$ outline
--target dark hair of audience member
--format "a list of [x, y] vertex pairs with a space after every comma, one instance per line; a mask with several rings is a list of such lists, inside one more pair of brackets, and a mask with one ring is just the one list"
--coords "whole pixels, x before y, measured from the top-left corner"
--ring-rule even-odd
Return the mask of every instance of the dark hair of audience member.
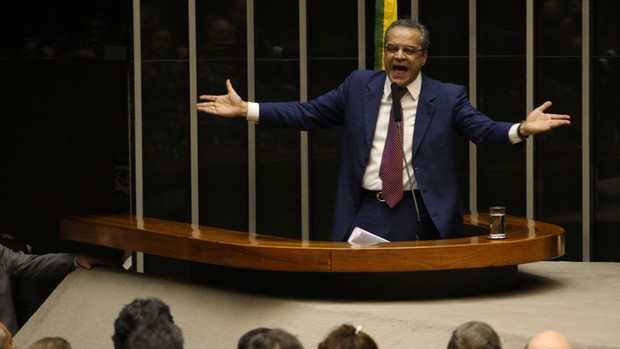
[[141, 326], [147, 326], [156, 322], [173, 323], [173, 319], [168, 305], [156, 298], [150, 298], [146, 299], [136, 299], [123, 307], [114, 323], [114, 334], [112, 337], [115, 349], [127, 349], [127, 341], [130, 334]]
[[349, 324], [343, 324], [330, 332], [322, 342], [318, 344], [318, 349], [377, 349], [378, 347], [375, 341], [367, 334], [361, 330], [361, 326], [355, 327]]
[[181, 329], [176, 325], [174, 323], [162, 321], [158, 321], [151, 324], [140, 326], [130, 333], [127, 339], [127, 348], [132, 349], [183, 349], [183, 338]]
[[259, 327], [248, 331], [242, 335], [239, 339], [237, 349], [250, 349], [249, 344], [251, 339], [257, 334], [271, 330], [268, 328], [263, 327]]
[[65, 339], [61, 337], [44, 337], [29, 346], [28, 349], [71, 349], [70, 343]]
[[303, 345], [301, 343], [296, 337], [284, 330], [275, 328], [277, 329], [270, 329], [257, 333], [250, 339], [248, 348], [253, 349], [303, 349]]
[[470, 321], [459, 326], [453, 331], [452, 336], [448, 344], [447, 349], [502, 349], [500, 338], [492, 327], [486, 323], [478, 321]]

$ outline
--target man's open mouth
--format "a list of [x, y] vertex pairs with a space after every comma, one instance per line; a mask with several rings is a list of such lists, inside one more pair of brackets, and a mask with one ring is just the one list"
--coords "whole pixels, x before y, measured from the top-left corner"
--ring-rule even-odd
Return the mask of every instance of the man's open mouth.
[[398, 74], [406, 73], [408, 70], [408, 68], [404, 66], [398, 65], [393, 65], [393, 71]]

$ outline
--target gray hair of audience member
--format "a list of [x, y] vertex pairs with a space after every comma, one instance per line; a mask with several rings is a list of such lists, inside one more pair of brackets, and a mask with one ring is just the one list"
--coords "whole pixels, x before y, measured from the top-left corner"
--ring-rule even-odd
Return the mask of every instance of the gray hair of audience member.
[[148, 326], [151, 324], [159, 322], [169, 323], [173, 323], [173, 319], [167, 304], [156, 298], [148, 298], [146, 299], [136, 299], [123, 307], [114, 323], [114, 334], [112, 337], [115, 349], [123, 349], [127, 348], [127, 341], [131, 333], [138, 328], [142, 326]]
[[297, 338], [285, 330], [275, 328], [277, 329], [271, 329], [257, 333], [250, 339], [248, 347], [250, 349], [303, 349], [303, 346]]
[[453, 331], [452, 336], [448, 344], [447, 349], [500, 349], [502, 348], [500, 339], [498, 335], [492, 327], [486, 323], [478, 321], [470, 321], [459, 326]]
[[157, 322], [136, 328], [127, 338], [127, 348], [132, 349], [183, 349], [183, 338], [181, 329], [175, 324], [162, 321]]
[[264, 327], [259, 327], [248, 331], [242, 335], [239, 339], [237, 349], [250, 349], [249, 345], [252, 338], [257, 334], [269, 331], [271, 329]]
[[386, 30], [384, 38], [384, 43], [387, 43], [388, 39], [388, 34], [393, 28], [398, 27], [404, 27], [409, 28], [416, 29], [420, 31], [422, 36], [422, 50], [428, 50], [430, 46], [430, 33], [428, 29], [421, 23], [413, 19], [407, 18], [401, 18], [391, 23]]
[[367, 334], [361, 330], [361, 326], [355, 327], [349, 324], [343, 324], [335, 329], [327, 335], [325, 339], [318, 345], [318, 349], [378, 349], [376, 342]]
[[29, 346], [28, 349], [71, 349], [70, 343], [65, 339], [61, 337], [44, 337]]

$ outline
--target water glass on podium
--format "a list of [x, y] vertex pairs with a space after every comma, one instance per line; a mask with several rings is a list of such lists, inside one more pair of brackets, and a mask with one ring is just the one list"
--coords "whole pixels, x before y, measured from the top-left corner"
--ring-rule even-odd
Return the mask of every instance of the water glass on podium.
[[506, 221], [505, 223], [506, 208], [503, 206], [493, 206], [489, 208], [490, 220], [490, 233], [488, 236], [489, 239], [502, 239], [506, 238]]

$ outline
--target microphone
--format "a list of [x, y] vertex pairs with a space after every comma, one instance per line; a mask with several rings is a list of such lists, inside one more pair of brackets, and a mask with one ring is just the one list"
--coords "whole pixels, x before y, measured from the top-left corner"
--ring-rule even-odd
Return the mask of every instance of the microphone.
[[394, 114], [394, 119], [397, 123], [401, 121], [402, 117], [401, 112], [401, 108], [400, 93], [398, 85], [396, 83], [392, 83], [391, 85], [392, 103], [392, 111]]

